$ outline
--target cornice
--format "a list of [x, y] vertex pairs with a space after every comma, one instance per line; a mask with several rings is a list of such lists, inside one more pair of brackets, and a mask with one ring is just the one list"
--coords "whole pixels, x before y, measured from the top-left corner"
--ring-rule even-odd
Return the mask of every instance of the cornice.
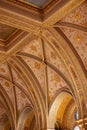
[[87, 27], [85, 27], [71, 23], [65, 22], [60, 22], [56, 23], [53, 27], [60, 27], [64, 26], [77, 29], [82, 31], [87, 32]]
[[20, 0], [6, 0], [9, 2], [24, 8], [31, 10], [36, 13], [41, 13], [42, 11], [42, 9], [41, 8], [30, 3], [25, 1], [24, 3], [22, 0], [18, 1]]
[[6, 0], [1, 0], [0, 3], [0, 18], [1, 16], [0, 22], [11, 26], [23, 30], [30, 32], [30, 31], [35, 32], [40, 28], [48, 28], [53, 26], [53, 25], [64, 17], [74, 9], [84, 2], [86, 0], [71, 0], [73, 1], [68, 0], [62, 1], [63, 0], [59, 1], [59, 0], [58, 1], [55, 5], [55, 7], [53, 4], [53, 8], [51, 7], [49, 7], [49, 9], [48, 13], [45, 13], [45, 10], [43, 15], [42, 11], [40, 15], [40, 13], [36, 13], [31, 10], [26, 9], [21, 7], [14, 4], [11, 3], [13, 2], [4, 1]]
[[55, 5], [55, 4], [60, 2], [62, 0], [56, 0], [50, 1], [42, 7], [37, 6], [31, 3], [25, 1], [24, 3], [22, 0], [7, 0], [7, 1], [19, 6], [25, 8], [29, 10], [31, 10], [36, 13], [43, 14], [46, 12]]
[[[61, 6], [61, 3], [59, 9], [57, 6], [57, 9], [55, 8], [56, 11], [52, 13], [52, 11], [48, 16], [44, 16], [44, 19], [43, 26], [48, 27], [52, 26], [64, 17], [74, 9], [84, 2], [86, 0], [73, 0], [71, 1], [72, 0], [67, 1], [69, 2], [65, 1], [65, 4]], [[61, 8], [60, 9], [60, 7], [61, 7]], [[53, 11], [54, 11], [54, 10], [53, 9]]]
[[16, 52], [17, 52], [22, 48], [24, 48], [22, 47], [29, 43], [32, 39], [32, 38], [36, 37], [35, 36], [26, 32], [24, 32], [20, 35], [22, 36], [20, 36], [16, 39], [13, 41], [15, 42], [11, 43], [15, 45], [10, 48], [7, 48], [7, 51], [2, 55], [1, 53], [0, 60], [0, 64], [1, 64], [9, 60], [12, 56], [16, 54]]

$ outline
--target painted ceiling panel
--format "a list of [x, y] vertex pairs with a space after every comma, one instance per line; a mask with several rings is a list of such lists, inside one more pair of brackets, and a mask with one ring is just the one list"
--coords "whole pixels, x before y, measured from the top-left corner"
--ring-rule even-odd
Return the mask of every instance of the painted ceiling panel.
[[58, 75], [55, 71], [48, 67], [47, 69], [48, 71], [48, 81], [49, 95], [49, 102], [52, 101], [52, 100], [55, 96], [57, 93], [59, 89], [64, 88], [68, 88], [68, 85], [66, 83], [59, 74]]
[[22, 57], [26, 64], [29, 66], [33, 73], [36, 77], [40, 84], [40, 85], [42, 89], [44, 93], [45, 91], [44, 92], [45, 88], [45, 66], [40, 62], [34, 59], [27, 57]]
[[4, 79], [0, 77], [0, 83], [3, 87], [9, 98], [12, 104], [14, 104], [14, 98], [13, 85], [11, 82]]
[[71, 28], [65, 27], [60, 27], [60, 28], [70, 41], [79, 55], [83, 62], [86, 69], [87, 69], [87, 33], [86, 32]]
[[46, 4], [50, 1], [53, 1], [51, 0], [21, 0], [24, 2], [32, 3], [33, 4], [40, 7], [44, 6]]
[[17, 71], [11, 67], [12, 74], [14, 83], [18, 86], [22, 87], [24, 90], [28, 91], [26, 86], [23, 80], [23, 76], [21, 75], [20, 77], [19, 73], [15, 72]]
[[17, 104], [17, 108], [20, 113], [26, 106], [31, 106], [31, 104], [27, 97], [25, 95], [21, 90], [16, 87], [16, 92]]
[[61, 22], [71, 23], [82, 26], [87, 28], [87, 2], [86, 0], [83, 4], [74, 10], [68, 15], [61, 20]]
[[87, 71], [87, 1], [84, 2], [84, 3], [74, 10], [68, 15], [62, 19], [59, 23], [55, 24], [60, 28], [62, 32], [62, 37], [63, 35], [64, 34], [67, 38], [66, 42], [68, 42], [68, 39], [71, 43], [71, 44], [74, 48], [77, 53], [82, 61]]
[[1, 103], [0, 104], [0, 125], [1, 123], [2, 118], [6, 115], [6, 111], [3, 107]]
[[39, 38], [37, 38], [33, 40], [22, 49], [21, 52], [29, 54], [31, 54], [40, 58], [42, 58], [42, 47], [41, 42]]
[[16, 31], [16, 28], [3, 24], [0, 23], [0, 40], [5, 41]]
[[[52, 88], [52, 92], [50, 89], [49, 93], [51, 91], [50, 95], [53, 95], [50, 97], [53, 97], [58, 89], [58, 86], [59, 86], [60, 89], [61, 85], [61, 84], [59, 85], [57, 85], [57, 82], [60, 82], [61, 79], [59, 75], [58, 77], [57, 73], [55, 74], [53, 75], [55, 75], [53, 79], [51, 79], [55, 81], [55, 83], [54, 83], [51, 81], [49, 81], [51, 80], [47, 81], [48, 79], [45, 78], [48, 77], [52, 74], [49, 73], [49, 69], [48, 69], [47, 70], [47, 74], [45, 69], [46, 65], [42, 63], [44, 62], [43, 60], [45, 57], [45, 62], [49, 63], [48, 62], [52, 65], [52, 66], [60, 71], [64, 75], [67, 77], [68, 77], [67, 71], [63, 63], [63, 62], [60, 57], [55, 51], [49, 44], [48, 42], [43, 40], [42, 42], [40, 38], [38, 38], [34, 40], [25, 46], [21, 51], [20, 53], [19, 51], [19, 54], [25, 62], [31, 69], [32, 71], [35, 75], [40, 84], [40, 85], [44, 93], [46, 91], [44, 91], [46, 88], [46, 82], [48, 82], [50, 85], [50, 88]], [[54, 88], [53, 86], [55, 86], [55, 90]], [[43, 51], [44, 49], [44, 53]], [[48, 65], [47, 67], [48, 68]], [[50, 83], [51, 82], [51, 85]]]
[[[67, 75], [67, 71], [61, 58], [59, 54], [55, 52], [57, 51], [53, 50], [55, 49], [53, 48], [52, 47], [49, 43], [45, 41], [44, 43], [45, 53], [46, 57], [46, 61], [50, 63], [59, 70], [65, 75]], [[55, 43], [54, 42], [54, 44], [55, 44]], [[59, 42], [59, 44], [60, 44], [60, 43]]]
[[0, 65], [0, 74], [4, 76], [8, 77], [8, 79], [10, 79], [9, 68], [7, 64], [8, 63], [3, 63], [5, 64]]

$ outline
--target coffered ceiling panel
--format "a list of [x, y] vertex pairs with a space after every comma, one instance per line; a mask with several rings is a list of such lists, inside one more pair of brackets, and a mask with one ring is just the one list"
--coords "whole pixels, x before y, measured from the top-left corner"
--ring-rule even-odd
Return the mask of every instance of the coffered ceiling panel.
[[10, 26], [0, 23], [0, 39], [1, 41], [5, 41], [9, 38], [11, 38], [9, 37], [13, 35], [13, 34], [16, 30], [16, 28]]
[[19, 0], [25, 2], [26, 3], [30, 3], [28, 4], [32, 3], [34, 5], [41, 7], [48, 3], [49, 2], [53, 0]]

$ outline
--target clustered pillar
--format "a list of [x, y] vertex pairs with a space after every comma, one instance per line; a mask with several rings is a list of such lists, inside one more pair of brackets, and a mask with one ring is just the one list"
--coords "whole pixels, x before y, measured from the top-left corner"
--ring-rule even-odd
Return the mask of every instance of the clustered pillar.
[[87, 130], [87, 117], [83, 119], [79, 119], [77, 122], [77, 123], [80, 128], [80, 130]]

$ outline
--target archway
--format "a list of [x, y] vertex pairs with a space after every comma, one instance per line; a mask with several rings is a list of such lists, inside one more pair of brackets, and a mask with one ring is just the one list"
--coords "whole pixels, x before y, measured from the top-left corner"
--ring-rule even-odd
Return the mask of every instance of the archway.
[[31, 126], [32, 124], [32, 122], [34, 122], [33, 126], [37, 127], [34, 125], [36, 125], [35, 114], [32, 108], [30, 107], [26, 107], [20, 114], [18, 122], [17, 130], [29, 130], [27, 129], [32, 130]]
[[63, 91], [59, 93], [54, 100], [50, 107], [49, 112], [49, 128], [56, 129], [56, 130], [60, 130], [64, 129], [62, 130], [66, 129], [69, 130], [69, 129], [73, 130], [73, 129], [76, 124], [75, 114], [77, 110], [76, 103], [72, 95], [69, 93], [65, 91]]

